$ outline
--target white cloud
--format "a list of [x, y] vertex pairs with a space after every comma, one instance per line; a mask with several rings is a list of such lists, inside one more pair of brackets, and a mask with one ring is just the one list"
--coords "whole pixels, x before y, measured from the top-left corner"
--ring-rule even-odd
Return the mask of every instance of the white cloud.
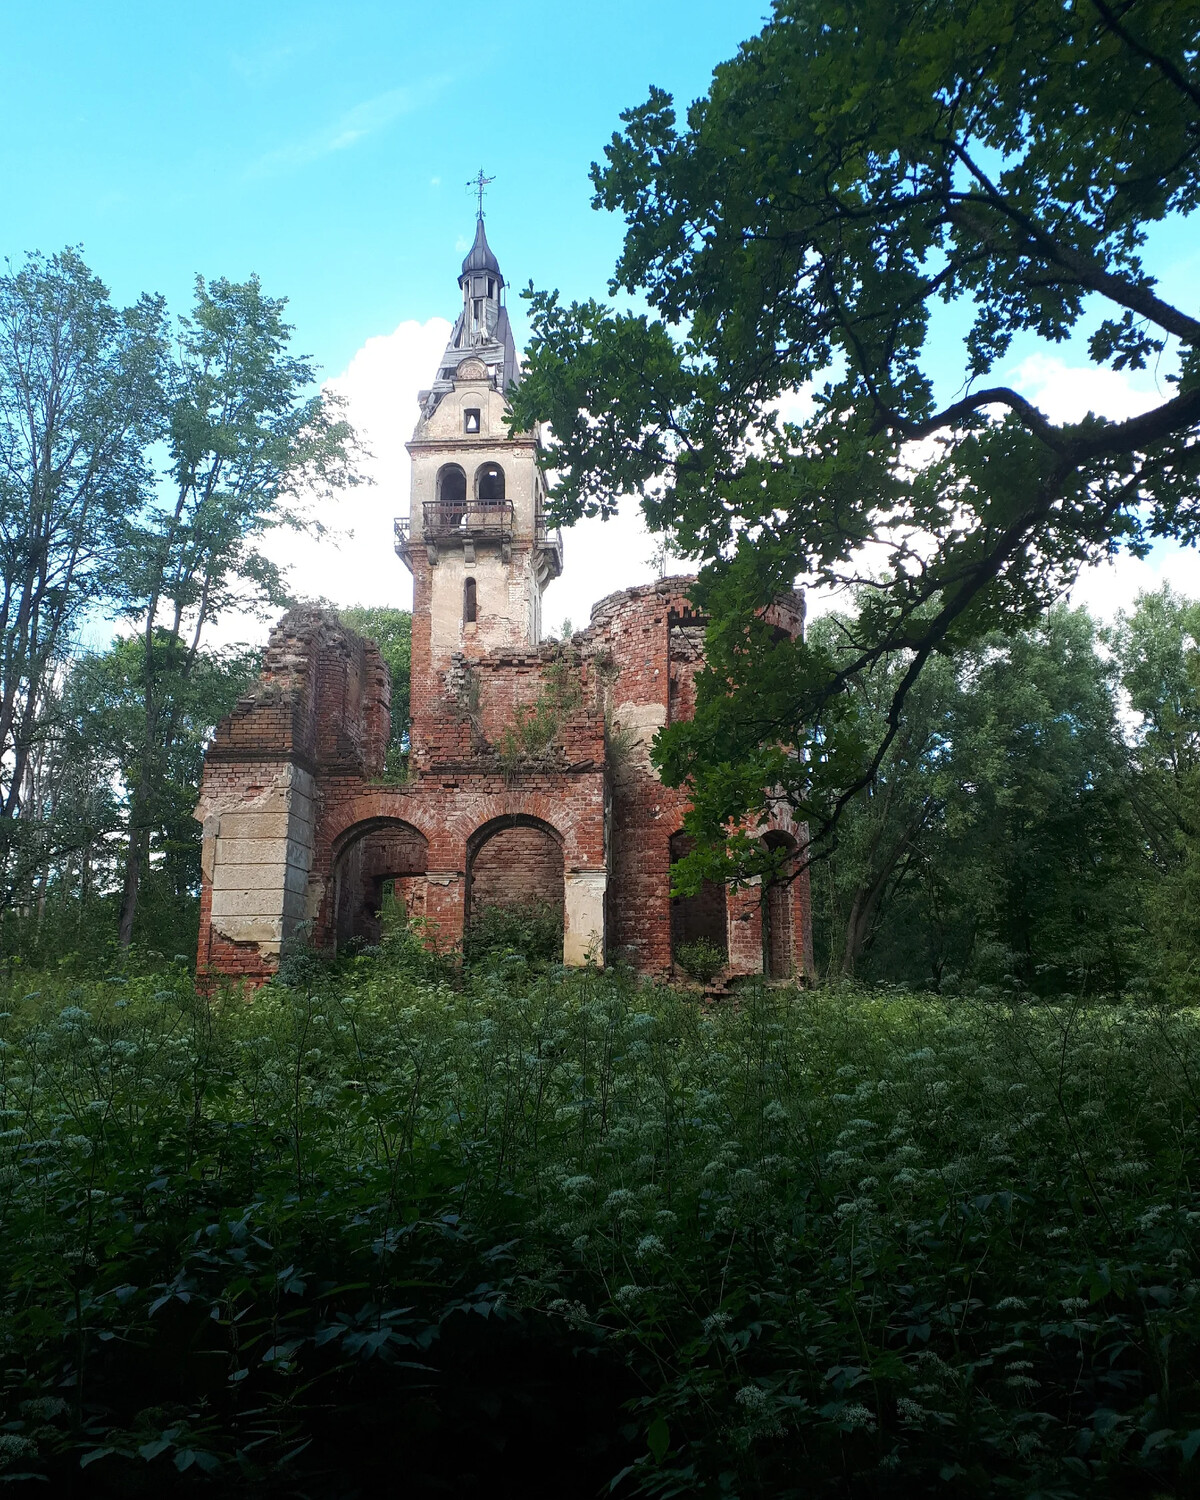
[[1084, 569], [1070, 593], [1070, 603], [1086, 607], [1095, 618], [1108, 622], [1120, 611], [1131, 611], [1140, 593], [1155, 591], [1166, 582], [1175, 592], [1194, 599], [1200, 596], [1200, 563], [1194, 550], [1166, 542], [1156, 544], [1149, 557], [1143, 560], [1126, 554]]
[[362, 102], [328, 124], [293, 142], [265, 153], [247, 168], [245, 176], [251, 179], [267, 177], [308, 164], [349, 148], [390, 125], [400, 117], [417, 111], [435, 99], [451, 81], [448, 74], [425, 79], [411, 87], [399, 87]]
[[1165, 394], [1154, 389], [1152, 378], [1140, 371], [1137, 376], [1092, 365], [1071, 367], [1057, 357], [1038, 354], [1023, 360], [1010, 374], [1018, 390], [1037, 405], [1050, 420], [1056, 423], [1078, 422], [1091, 413], [1117, 421], [1140, 414], [1167, 398]]
[[373, 456], [364, 466], [374, 483], [345, 491], [334, 500], [314, 507], [313, 514], [331, 534], [319, 539], [275, 533], [269, 549], [274, 560], [288, 566], [293, 591], [301, 597], [324, 598], [338, 605], [365, 604], [408, 608], [411, 604], [411, 577], [393, 550], [393, 519], [409, 512], [409, 459], [405, 447], [418, 419], [417, 391], [429, 386], [451, 333], [451, 323], [438, 317], [424, 323], [404, 321], [390, 334], [369, 338], [340, 375], [328, 383], [346, 399], [348, 416]]

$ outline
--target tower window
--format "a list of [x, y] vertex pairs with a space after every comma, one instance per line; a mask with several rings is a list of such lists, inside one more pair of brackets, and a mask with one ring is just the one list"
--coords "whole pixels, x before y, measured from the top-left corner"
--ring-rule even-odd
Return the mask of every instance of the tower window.
[[481, 414], [480, 409], [464, 409], [464, 429], [467, 434], [478, 434], [480, 431], [480, 418]]
[[466, 477], [464, 471], [457, 465], [452, 464], [444, 466], [439, 472], [437, 479], [437, 497], [439, 504], [440, 518], [444, 524], [457, 524], [458, 517], [465, 512], [466, 502]]
[[498, 464], [489, 463], [481, 466], [476, 475], [476, 497], [482, 501], [497, 501], [505, 499], [505, 477], [503, 469]]
[[469, 577], [464, 580], [463, 617], [464, 624], [474, 624], [477, 620], [477, 596], [476, 581], [474, 577]]
[[488, 297], [494, 299], [495, 293], [495, 284], [494, 279], [489, 277], [488, 282]]

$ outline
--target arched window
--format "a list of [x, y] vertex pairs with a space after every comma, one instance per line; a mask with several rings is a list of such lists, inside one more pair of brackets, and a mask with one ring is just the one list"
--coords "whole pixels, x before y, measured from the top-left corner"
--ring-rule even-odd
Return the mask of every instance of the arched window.
[[456, 464], [446, 464], [439, 472], [437, 478], [437, 499], [443, 515], [448, 512], [466, 510], [466, 478], [464, 470]]
[[505, 477], [503, 469], [497, 464], [489, 463], [481, 466], [476, 475], [476, 490], [477, 498], [482, 501], [496, 501], [505, 499]]
[[475, 577], [467, 577], [464, 581], [463, 608], [463, 618], [464, 624], [474, 624], [477, 620], [477, 590]]
[[[672, 958], [676, 960], [680, 949], [705, 940], [724, 954], [728, 954], [727, 902], [725, 886], [705, 879], [698, 892], [690, 896], [672, 896], [671, 901], [671, 936]], [[692, 852], [695, 842], [687, 835], [680, 831], [671, 837], [669, 843], [670, 860], [673, 865]]]
[[[785, 865], [780, 877], [767, 883], [763, 892], [763, 923], [764, 969], [769, 978], [790, 979], [794, 970], [794, 890]], [[795, 840], [788, 835], [773, 829], [764, 836], [763, 843], [769, 850], [790, 853], [795, 847]]]

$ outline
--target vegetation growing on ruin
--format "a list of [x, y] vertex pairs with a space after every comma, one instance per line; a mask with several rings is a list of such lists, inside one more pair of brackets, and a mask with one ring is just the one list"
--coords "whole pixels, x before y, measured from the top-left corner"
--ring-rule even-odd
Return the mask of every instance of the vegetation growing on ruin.
[[584, 698], [578, 655], [569, 640], [557, 645], [550, 660], [541, 672], [542, 683], [537, 696], [530, 704], [516, 705], [509, 722], [502, 730], [499, 742], [500, 760], [506, 771], [513, 771], [519, 764], [547, 756], [565, 724], [582, 708]]
[[46, 1475], [58, 1489], [84, 1476], [97, 1493], [163, 1493], [183, 1475], [220, 1493], [334, 1494], [382, 1483], [402, 1450], [410, 1484], [514, 1495], [529, 1466], [572, 1476], [562, 1493], [808, 1495], [947, 1493], [1180, 1494], [1193, 1490], [1200, 1446], [1200, 1268], [1197, 1264], [1200, 1032], [1195, 1013], [1153, 1007], [948, 1000], [842, 989], [813, 996], [750, 988], [737, 1005], [710, 1009], [615, 973], [533, 970], [521, 955], [493, 958], [451, 985], [449, 971], [399, 933], [384, 949], [333, 969], [301, 965], [249, 1005], [237, 994], [198, 1001], [183, 969], [81, 982], [43, 977], [36, 993], [8, 984], [0, 1030], [4, 1479]]

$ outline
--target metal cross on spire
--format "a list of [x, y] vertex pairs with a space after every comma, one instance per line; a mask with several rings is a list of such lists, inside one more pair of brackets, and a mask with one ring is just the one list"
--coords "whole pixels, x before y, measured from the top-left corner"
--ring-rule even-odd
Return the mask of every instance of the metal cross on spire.
[[466, 184], [469, 189], [475, 190], [478, 201], [478, 216], [481, 220], [484, 216], [483, 200], [486, 187], [495, 181], [494, 177], [485, 176], [481, 166], [477, 175]]

